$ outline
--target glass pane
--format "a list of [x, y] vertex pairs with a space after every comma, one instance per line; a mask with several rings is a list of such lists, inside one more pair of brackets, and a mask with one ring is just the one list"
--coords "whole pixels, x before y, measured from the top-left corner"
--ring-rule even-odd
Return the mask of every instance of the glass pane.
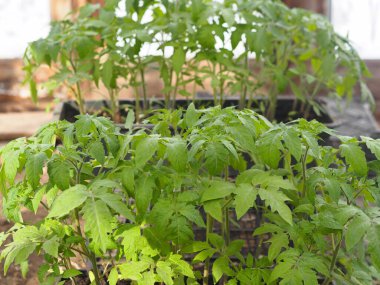
[[0, 58], [15, 58], [22, 57], [28, 42], [35, 40], [46, 35], [49, 31], [50, 13], [50, 0], [0, 0]]
[[336, 31], [343, 35], [347, 35], [359, 52], [362, 57], [368, 59], [380, 59], [380, 21], [379, 17], [380, 13], [380, 0], [331, 0], [331, 20], [336, 29]]

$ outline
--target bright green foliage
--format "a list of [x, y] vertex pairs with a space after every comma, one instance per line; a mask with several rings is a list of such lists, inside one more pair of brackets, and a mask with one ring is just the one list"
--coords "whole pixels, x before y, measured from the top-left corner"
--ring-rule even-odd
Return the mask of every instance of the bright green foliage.
[[[80, 9], [78, 17], [74, 21], [72, 15], [66, 19], [54, 23], [48, 36], [30, 44], [25, 55], [27, 81], [30, 82], [32, 98], [37, 101], [37, 87], [33, 77], [36, 69], [43, 64], [52, 65], [58, 69], [46, 85], [51, 90], [63, 85], [74, 94], [82, 113], [84, 114], [82, 82], [89, 81], [98, 87], [104, 85], [110, 104], [109, 108], [114, 120], [120, 121], [118, 99], [120, 89], [128, 85], [134, 92], [136, 103], [136, 117], [140, 118], [140, 101], [144, 112], [150, 108], [147, 96], [149, 91], [165, 96], [165, 108], [175, 108], [177, 95], [195, 98], [197, 88], [192, 88], [193, 92], [189, 92], [189, 86], [203, 88], [204, 79], [210, 79], [215, 106], [222, 103], [227, 95], [240, 96], [240, 108], [263, 94], [269, 99], [265, 103], [267, 117], [275, 119], [277, 96], [290, 88], [306, 117], [314, 110], [318, 113], [322, 112], [317, 96], [321, 93], [338, 100], [342, 98], [351, 99], [354, 87], [359, 83], [363, 99], [373, 103], [372, 95], [364, 81], [369, 72], [348, 40], [335, 32], [331, 23], [323, 16], [301, 9], [290, 9], [280, 0], [245, 0], [139, 1], [109, 0], [103, 8], [98, 5], [88, 5]], [[159, 90], [147, 90], [146, 82], [147, 74], [152, 69], [158, 69], [163, 88]], [[289, 148], [294, 156], [300, 155], [299, 143]], [[293, 142], [290, 134], [283, 137], [287, 143]], [[211, 151], [221, 150], [220, 146], [213, 146]]]
[[[40, 284], [55, 284], [63, 278], [72, 278], [79, 273], [68, 262], [78, 253], [89, 266], [95, 285], [104, 277], [112, 284], [117, 284], [118, 280], [131, 280], [137, 284], [198, 284], [208, 280], [222, 284], [330, 284], [371, 284], [380, 276], [380, 259], [379, 242], [380, 226], [379, 187], [378, 182], [380, 141], [364, 137], [360, 140], [355, 138], [339, 137], [342, 143], [337, 148], [320, 145], [320, 134], [332, 132], [316, 121], [299, 120], [285, 124], [272, 125], [263, 117], [250, 110], [222, 109], [218, 107], [200, 110], [190, 105], [187, 112], [163, 110], [149, 119], [156, 126], [152, 129], [133, 129], [132, 122], [128, 122], [128, 132], [123, 132], [107, 119], [88, 115], [80, 116], [75, 123], [57, 122], [46, 125], [32, 138], [15, 140], [0, 150], [1, 160], [0, 179], [3, 195], [3, 215], [16, 225], [8, 231], [0, 235], [0, 242], [6, 245], [1, 254], [6, 272], [11, 264], [20, 265], [24, 274], [27, 270], [27, 261], [32, 253], [44, 255], [44, 262], [39, 271]], [[243, 256], [244, 241], [231, 236], [231, 225], [246, 217], [248, 211], [264, 215], [252, 234], [258, 242], [255, 251]], [[21, 211], [23, 207], [35, 213], [43, 206], [48, 212], [46, 217], [34, 223], [24, 222]], [[194, 226], [206, 231], [205, 240], [195, 240]], [[362, 148], [364, 144], [377, 158], [368, 163]], [[46, 167], [48, 179], [41, 177]], [[102, 266], [103, 271], [96, 270], [96, 263]], [[274, 144], [276, 148], [268, 149], [268, 144]], [[203, 273], [196, 269], [204, 267]]]

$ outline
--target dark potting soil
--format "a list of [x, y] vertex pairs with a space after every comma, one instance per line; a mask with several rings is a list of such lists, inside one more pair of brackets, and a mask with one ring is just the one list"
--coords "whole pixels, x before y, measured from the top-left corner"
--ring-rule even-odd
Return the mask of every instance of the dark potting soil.
[[[279, 98], [276, 110], [276, 116], [275, 120], [278, 122], [286, 122], [303, 117], [304, 115], [299, 108], [301, 108], [300, 104], [296, 104], [294, 109], [295, 102], [293, 98], [286, 96]], [[55, 112], [57, 116], [60, 120], [66, 120], [70, 122], [76, 121], [75, 116], [79, 115], [79, 111], [76, 103], [72, 101], [68, 101], [63, 103]], [[106, 110], [109, 109], [109, 103], [104, 100], [97, 101], [86, 101], [86, 110], [91, 114], [108, 115]], [[121, 116], [123, 118], [127, 117], [128, 109], [135, 107], [136, 102], [133, 100], [121, 100], [119, 103]], [[316, 119], [321, 122], [327, 124], [333, 123], [332, 119], [327, 112], [319, 116], [311, 109], [308, 120]], [[207, 108], [214, 106], [213, 100], [201, 98], [203, 99], [197, 99], [194, 103], [197, 109]], [[186, 109], [191, 102], [190, 100], [182, 99], [177, 99], [175, 106], [176, 109]], [[162, 100], [157, 100], [155, 101], [151, 101], [149, 108], [152, 110], [162, 109], [165, 105]], [[258, 113], [262, 113], [260, 106], [266, 102], [265, 100], [258, 100], [251, 104], [250, 109], [257, 111]], [[224, 102], [223, 107], [236, 107], [240, 104], [238, 99], [226, 99]]]

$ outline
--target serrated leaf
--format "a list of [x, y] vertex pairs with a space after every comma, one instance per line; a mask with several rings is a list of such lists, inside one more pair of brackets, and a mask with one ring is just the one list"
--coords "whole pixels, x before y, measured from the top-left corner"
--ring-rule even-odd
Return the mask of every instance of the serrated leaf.
[[54, 237], [43, 243], [42, 247], [46, 253], [56, 258], [58, 258], [58, 249], [60, 244], [59, 241], [58, 237], [54, 236], [56, 237]]
[[204, 204], [203, 206], [206, 213], [210, 214], [213, 218], [222, 223], [223, 222], [222, 213], [222, 208], [221, 204], [219, 200], [212, 200], [202, 203]]
[[28, 156], [25, 167], [26, 177], [28, 181], [34, 190], [38, 185], [39, 185], [41, 176], [43, 172], [44, 161], [47, 159], [46, 155], [44, 152], [40, 152], [42, 153], [39, 153]]
[[290, 128], [289, 128], [284, 131], [283, 136], [285, 145], [289, 150], [291, 154], [297, 161], [299, 161], [301, 157], [302, 153], [302, 148], [301, 141], [299, 137], [297, 132], [294, 129]]
[[112, 268], [108, 276], [108, 281], [109, 285], [116, 285], [119, 278], [119, 275], [116, 267], [115, 267], [113, 268]]
[[105, 160], [105, 153], [103, 145], [100, 141], [98, 141], [91, 143], [91, 145], [89, 146], [89, 150], [88, 150], [90, 155], [97, 160], [100, 164], [104, 164]]
[[292, 213], [290, 209], [284, 202], [290, 200], [285, 194], [277, 190], [277, 191], [272, 190], [268, 189], [259, 189], [258, 192], [261, 199], [265, 201], [266, 205], [271, 207], [271, 211], [274, 212], [278, 212], [281, 217], [288, 223], [292, 226]]
[[234, 275], [234, 272], [230, 267], [228, 258], [224, 256], [217, 258], [213, 264], [212, 269], [212, 274], [214, 278], [214, 281], [215, 283], [219, 281], [223, 275], [224, 274], [230, 276]]
[[173, 275], [173, 272], [169, 262], [162, 261], [158, 261], [157, 263], [157, 267], [156, 269], [159, 276], [165, 284], [172, 285], [174, 284], [172, 279]]
[[287, 248], [289, 243], [288, 237], [285, 233], [281, 233], [275, 235], [267, 241], [271, 243], [271, 246], [269, 247], [268, 256], [269, 260], [272, 261], [280, 254], [282, 248]]
[[105, 252], [109, 243], [109, 239], [108, 235], [112, 230], [111, 221], [112, 223], [112, 216], [105, 202], [101, 200], [88, 199], [85, 204], [83, 208], [83, 216], [85, 223], [84, 227], [86, 232], [89, 234], [93, 241], [93, 245], [101, 249], [103, 253]]
[[153, 194], [153, 188], [155, 184], [154, 179], [153, 177], [149, 176], [142, 176], [137, 180], [135, 193], [136, 205], [138, 212], [138, 214], [143, 216], [146, 212], [151, 201]]
[[62, 192], [62, 194], [57, 197], [53, 204], [50, 212], [47, 217], [48, 218], [58, 217], [62, 217], [68, 214], [72, 210], [77, 208], [83, 204], [88, 197], [88, 193], [86, 190], [86, 186], [78, 184]]
[[181, 71], [184, 64], [186, 60], [186, 55], [182, 47], [181, 46], [176, 48], [175, 49], [172, 57], [173, 67], [173, 68], [177, 75], [180, 74]]
[[151, 137], [146, 137], [141, 140], [137, 146], [135, 153], [135, 164], [137, 168], [139, 168], [145, 165], [153, 156], [157, 150], [158, 148], [158, 142], [157, 138]]
[[366, 176], [368, 171], [365, 155], [361, 148], [357, 145], [350, 143], [345, 143], [340, 146], [342, 157], [343, 155], [346, 160], [346, 161], [352, 168], [355, 173], [360, 176]]
[[185, 206], [180, 208], [180, 213], [190, 221], [194, 223], [198, 226], [201, 227], [205, 227], [205, 224], [201, 215], [197, 209], [193, 206], [191, 205], [187, 205]]
[[133, 110], [131, 109], [129, 110], [128, 111], [128, 112], [126, 120], [124, 126], [127, 130], [131, 130], [133, 126], [133, 124], [135, 121], [135, 114]]
[[185, 114], [185, 117], [184, 117], [187, 127], [190, 128], [194, 126], [198, 120], [200, 116], [200, 115], [195, 108], [195, 107], [194, 103], [191, 103], [188, 107]]
[[135, 218], [131, 210], [127, 207], [127, 203], [122, 201], [122, 197], [116, 194], [110, 193], [103, 193], [95, 196], [100, 199], [104, 202], [111, 208], [117, 212], [119, 214], [123, 216], [129, 220], [133, 222], [135, 221]]
[[187, 162], [188, 157], [187, 152], [187, 146], [185, 142], [181, 140], [177, 139], [179, 140], [175, 140], [167, 145], [167, 153], [168, 159], [172, 166], [175, 170], [181, 172], [185, 170]]
[[104, 84], [107, 88], [112, 88], [113, 71], [113, 63], [111, 60], [107, 60], [103, 65], [101, 72], [101, 77]]
[[65, 162], [60, 160], [53, 160], [48, 162], [47, 169], [49, 177], [49, 180], [54, 184], [61, 190], [64, 190], [70, 187], [70, 169], [69, 165]]
[[76, 269], [71, 268], [66, 270], [65, 270], [62, 275], [62, 278], [70, 278], [81, 275], [82, 273], [82, 272]]
[[205, 155], [205, 166], [211, 175], [220, 175], [223, 170], [228, 162], [225, 157], [228, 157], [228, 151], [224, 145], [222, 143], [218, 142], [209, 142], [206, 147], [204, 155]]
[[251, 185], [246, 183], [241, 183], [243, 184], [238, 185], [236, 189], [235, 206], [235, 208], [237, 219], [239, 219], [248, 212], [249, 209], [255, 205], [256, 197], [257, 199], [258, 190]]
[[369, 229], [371, 225], [371, 222], [368, 216], [363, 213], [361, 214], [355, 215], [352, 220], [348, 224], [345, 236], [346, 247], [348, 251], [352, 249], [357, 244], [361, 241], [363, 237]]
[[187, 262], [183, 260], [181, 255], [175, 254], [171, 254], [169, 258], [169, 260], [172, 264], [176, 265], [177, 269], [183, 275], [191, 278], [195, 278], [193, 271], [191, 267]]
[[228, 196], [235, 192], [235, 185], [229, 182], [223, 181], [211, 181], [208, 187], [206, 187], [201, 198], [201, 202], [209, 201], [211, 200], [220, 199]]
[[2, 154], [2, 161], [3, 165], [2, 168], [4, 169], [4, 173], [7, 181], [11, 184], [13, 184], [15, 178], [17, 173], [17, 169], [18, 169], [20, 165], [19, 162], [19, 155], [20, 155], [19, 151], [9, 151]]

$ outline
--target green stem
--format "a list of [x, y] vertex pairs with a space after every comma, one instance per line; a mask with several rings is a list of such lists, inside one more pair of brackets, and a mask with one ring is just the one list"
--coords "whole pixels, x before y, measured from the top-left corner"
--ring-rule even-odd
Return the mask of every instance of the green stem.
[[267, 114], [267, 118], [271, 121], [273, 121], [275, 117], [276, 113], [277, 103], [277, 91], [276, 93], [277, 86], [274, 84], [271, 89], [269, 95], [269, 104]]
[[[210, 234], [212, 233], [213, 227], [213, 219], [210, 214], [206, 214], [206, 242], [209, 243]], [[203, 276], [203, 285], [208, 285], [210, 272], [210, 257], [208, 257], [205, 262]]]
[[175, 109], [176, 103], [176, 101], [178, 89], [180, 79], [178, 78], [180, 78], [179, 73], [176, 77], [176, 81], [173, 93], [172, 105], [172, 109]]
[[331, 261], [330, 267], [329, 271], [330, 277], [326, 278], [322, 284], [322, 285], [326, 285], [330, 283], [332, 278], [331, 279], [331, 275], [334, 269], [336, 262], [339, 251], [342, 243], [343, 237], [344, 236], [341, 236], [339, 241], [335, 248], [334, 247], [333, 257]]
[[305, 153], [302, 158], [302, 175], [303, 185], [301, 197], [305, 197], [306, 193], [306, 163], [309, 147], [307, 147]]
[[224, 96], [224, 86], [225, 80], [223, 78], [223, 69], [221, 64], [219, 64], [219, 68], [220, 68], [219, 72], [221, 77], [219, 81], [219, 86], [220, 100], [219, 102], [221, 106], [223, 106]]
[[[247, 83], [243, 83], [242, 88], [240, 99], [239, 108], [243, 110], [246, 105], [247, 95]], [[246, 48], [245, 49], [246, 51], [244, 59], [244, 68], [248, 73], [249, 75], [249, 66], [248, 49], [248, 44], [246, 44]], [[248, 81], [248, 78], [245, 78], [246, 81]]]
[[114, 122], [119, 123], [121, 122], [120, 114], [118, 97], [116, 96], [115, 95], [115, 90], [113, 89], [109, 89], [110, 98], [111, 104], [111, 112], [112, 118]]
[[134, 81], [133, 83], [135, 95], [135, 112], [136, 122], [139, 122], [140, 120], [140, 112], [141, 114], [140, 109], [140, 100], [139, 91], [137, 86], [135, 80], [132, 81]]
[[[318, 93], [318, 92], [320, 89], [321, 84], [322, 83], [318, 82], [315, 87], [310, 97], [309, 102], [310, 102], [313, 102], [315, 97]], [[307, 119], [308, 119], [308, 118], [310, 114], [311, 104], [309, 103], [308, 104], [306, 108], [304, 118]]]
[[[145, 72], [143, 67], [140, 67], [140, 74], [142, 87], [143, 95], [143, 110], [144, 114], [145, 114], [148, 108], [148, 103], [146, 87], [145, 80]], [[140, 64], [140, 60], [139, 58], [139, 62]]]

